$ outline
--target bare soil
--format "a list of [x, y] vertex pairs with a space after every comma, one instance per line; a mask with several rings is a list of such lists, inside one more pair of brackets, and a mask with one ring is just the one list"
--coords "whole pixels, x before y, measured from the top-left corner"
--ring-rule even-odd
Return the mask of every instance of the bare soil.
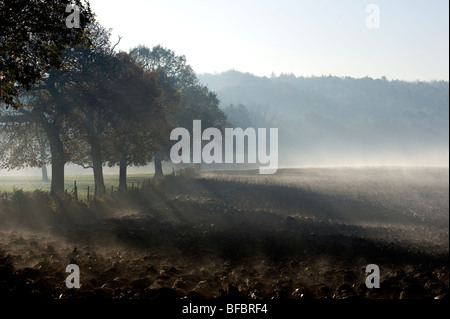
[[[249, 299], [273, 298], [286, 299], [374, 299], [448, 299], [449, 275], [448, 263], [449, 199], [448, 169], [428, 168], [332, 168], [326, 169], [287, 169], [270, 176], [258, 175], [257, 171], [204, 172], [199, 176], [168, 176], [144, 188], [113, 198], [106, 197], [88, 202], [79, 202], [64, 198], [56, 200], [41, 192], [29, 193], [2, 194], [0, 204], [0, 297], [58, 299], [84, 298], [89, 299], [137, 299], [168, 300], [184, 298], [200, 299], [235, 297]], [[67, 264], [78, 264], [81, 273], [79, 289], [68, 289], [65, 284]], [[367, 264], [377, 264], [380, 268], [380, 289], [368, 289], [365, 284]]]

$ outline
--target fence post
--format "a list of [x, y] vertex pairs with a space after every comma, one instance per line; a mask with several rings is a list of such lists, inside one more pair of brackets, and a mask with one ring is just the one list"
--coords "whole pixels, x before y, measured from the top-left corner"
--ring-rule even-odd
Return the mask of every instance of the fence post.
[[90, 186], [88, 186], [87, 191], [87, 199], [89, 202], [90, 196]]
[[111, 197], [113, 197], [114, 186], [111, 186]]
[[77, 188], [77, 184], [75, 180], [74, 183], [74, 197], [77, 201], [78, 199]]

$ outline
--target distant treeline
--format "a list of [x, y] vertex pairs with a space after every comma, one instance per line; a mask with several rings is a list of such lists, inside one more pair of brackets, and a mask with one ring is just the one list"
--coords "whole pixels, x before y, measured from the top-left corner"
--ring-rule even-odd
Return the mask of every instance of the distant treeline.
[[261, 77], [235, 71], [230, 71], [219, 74], [207, 74], [199, 75], [199, 79], [211, 90], [216, 92], [229, 121], [238, 126], [255, 126], [268, 125], [280, 128], [280, 143], [281, 161], [292, 162], [289, 155], [295, 152], [297, 161], [302, 158], [308, 158], [310, 163], [324, 161], [333, 165], [333, 160], [346, 155], [365, 159], [388, 154], [402, 156], [406, 158], [423, 157], [429, 152], [435, 154], [448, 154], [449, 134], [449, 83], [445, 81], [425, 82], [410, 82], [395, 80], [390, 81], [383, 77], [379, 79], [328, 76], [314, 77], [297, 77], [291, 74], [283, 74], [279, 76]]

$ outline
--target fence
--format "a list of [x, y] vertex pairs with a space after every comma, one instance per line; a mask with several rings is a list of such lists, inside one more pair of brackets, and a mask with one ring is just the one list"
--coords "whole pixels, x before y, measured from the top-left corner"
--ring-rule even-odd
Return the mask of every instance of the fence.
[[[149, 179], [145, 180], [127, 183], [126, 191], [131, 191], [141, 189], [146, 187], [154, 183], [154, 179]], [[103, 192], [99, 192], [97, 185], [91, 188], [89, 184], [87, 187], [87, 198], [88, 202], [91, 198], [103, 197], [102, 196], [108, 195], [107, 190], [105, 185]], [[72, 196], [74, 199], [79, 200], [79, 186], [77, 185], [77, 181], [74, 181], [74, 185], [73, 189], [69, 191], [66, 189], [65, 191], [66, 195]], [[109, 190], [109, 195], [112, 197], [119, 192], [112, 184]], [[93, 194], [91, 194], [92, 189], [93, 189]]]
[[[189, 167], [180, 169], [176, 171], [172, 167], [172, 173], [165, 176], [195, 176], [199, 171], [198, 165], [194, 165]], [[154, 184], [156, 178], [152, 178], [144, 180], [143, 179], [141, 184], [140, 181], [132, 182], [127, 183], [126, 191], [131, 191], [144, 188]], [[77, 200], [79, 199], [79, 195], [77, 181], [74, 181], [74, 186], [71, 191], [65, 190], [65, 193], [70, 196]], [[103, 192], [99, 192], [96, 185], [92, 188], [94, 189], [93, 198], [97, 198], [98, 196], [102, 196], [107, 195], [107, 190], [105, 185]], [[92, 197], [91, 192], [91, 188], [88, 184], [87, 189], [87, 198], [88, 202]], [[114, 197], [114, 194], [118, 193], [118, 188], [116, 191], [113, 186], [111, 186], [109, 194], [112, 197]], [[131, 189], [127, 186], [131, 184]]]

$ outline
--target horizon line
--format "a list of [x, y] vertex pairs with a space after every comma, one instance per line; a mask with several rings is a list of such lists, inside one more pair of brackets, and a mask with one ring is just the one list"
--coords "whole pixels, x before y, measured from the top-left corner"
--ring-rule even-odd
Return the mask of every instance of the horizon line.
[[384, 80], [390, 82], [396, 82], [419, 83], [437, 83], [444, 82], [449, 83], [449, 79], [440, 79], [424, 80], [418, 79], [414, 80], [398, 79], [400, 78], [390, 79], [386, 76], [376, 77], [372, 77], [368, 75], [361, 77], [355, 77], [347, 75], [334, 75], [330, 74], [326, 75], [325, 74], [319, 75], [311, 74], [313, 75], [298, 75], [292, 72], [288, 73], [281, 72], [277, 76], [274, 71], [270, 76], [264, 75], [258, 75], [250, 72], [233, 69], [229, 69], [224, 71], [202, 72], [195, 72], [196, 76], [208, 75], [212, 75], [214, 76], [232, 72], [239, 73], [245, 75], [250, 75], [255, 77], [271, 79], [275, 78], [279, 78], [285, 76], [293, 76], [298, 79], [299, 78], [327, 78], [327, 77], [343, 79], [353, 79], [358, 80], [363, 79], [380, 80]]

